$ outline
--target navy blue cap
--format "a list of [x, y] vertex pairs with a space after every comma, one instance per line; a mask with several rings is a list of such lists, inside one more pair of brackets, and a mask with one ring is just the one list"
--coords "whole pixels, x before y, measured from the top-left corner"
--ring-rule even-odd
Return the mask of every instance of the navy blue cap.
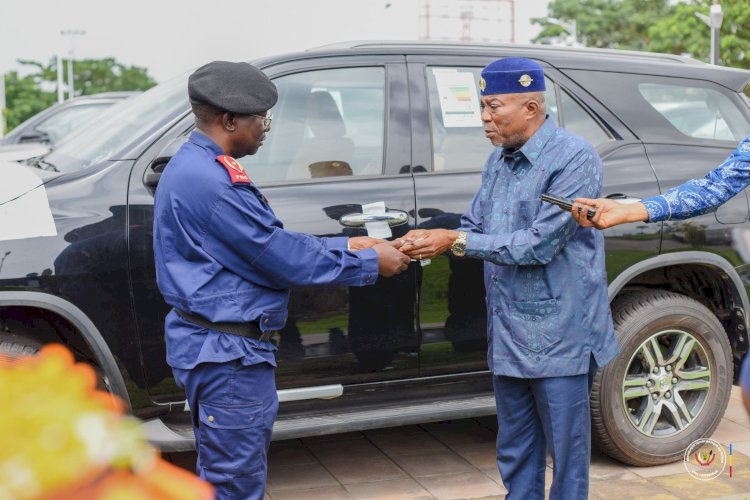
[[481, 95], [507, 94], [546, 91], [543, 69], [539, 64], [529, 59], [516, 57], [508, 57], [491, 62], [482, 70], [479, 83]]
[[239, 62], [214, 61], [199, 68], [188, 78], [188, 92], [190, 100], [211, 105], [221, 110], [242, 114], [257, 114], [265, 112], [274, 106], [278, 97], [276, 86], [262, 71], [249, 63]]

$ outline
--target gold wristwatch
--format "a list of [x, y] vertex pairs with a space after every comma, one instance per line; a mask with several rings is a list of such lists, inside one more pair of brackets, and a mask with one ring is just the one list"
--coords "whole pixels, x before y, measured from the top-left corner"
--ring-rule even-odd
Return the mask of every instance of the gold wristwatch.
[[458, 236], [453, 243], [450, 249], [454, 256], [462, 257], [465, 256], [466, 252], [467, 237], [467, 233], [463, 231], [458, 231]]

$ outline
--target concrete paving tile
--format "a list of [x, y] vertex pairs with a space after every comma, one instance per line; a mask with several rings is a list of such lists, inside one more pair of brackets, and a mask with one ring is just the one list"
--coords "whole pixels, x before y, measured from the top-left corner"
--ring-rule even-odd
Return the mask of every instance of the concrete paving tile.
[[737, 401], [742, 402], [742, 388], [738, 385], [733, 385], [730, 394], [730, 400], [733, 400]]
[[711, 438], [723, 444], [725, 444], [750, 440], [750, 429], [734, 422], [728, 419], [724, 418], [711, 436]]
[[646, 479], [636, 479], [632, 480], [621, 480], [601, 481], [589, 484], [589, 499], [610, 500], [614, 499], [621, 500], [681, 500], [680, 496], [676, 496], [663, 488]]
[[741, 403], [737, 404], [736, 401], [731, 400], [727, 407], [723, 416], [723, 418], [727, 419], [747, 428], [750, 428], [750, 417], [744, 407]]
[[286, 441], [272, 442], [269, 449], [268, 459], [269, 467], [289, 465], [299, 465], [313, 463], [318, 463], [317, 458], [298, 440], [290, 440]]
[[340, 482], [345, 485], [355, 483], [376, 482], [385, 480], [406, 478], [407, 474], [394, 463], [386, 457], [375, 457], [362, 459], [330, 462], [326, 464], [327, 470]]
[[307, 500], [350, 500], [353, 498], [343, 486], [331, 486], [327, 487], [310, 489], [298, 489], [277, 491], [272, 494], [272, 500], [298, 500], [302, 499]]
[[364, 439], [364, 434], [361, 432], [349, 432], [345, 433], [335, 434], [330, 434], [318, 436], [313, 436], [302, 438], [301, 440], [303, 444], [308, 445], [320, 443], [325, 442]]
[[457, 454], [447, 453], [433, 453], [425, 455], [415, 455], [395, 456], [391, 457], [399, 466], [412, 476], [417, 477], [451, 474], [462, 472], [476, 471], [477, 470]]
[[483, 469], [480, 471], [496, 483], [502, 488], [504, 492], [506, 492], [498, 469], [496, 467], [492, 469]]
[[646, 479], [679, 474], [687, 474], [683, 460], [681, 459], [678, 461], [673, 463], [647, 467], [632, 467], [623, 465], [627, 471], [631, 472], [640, 477]]
[[486, 497], [496, 497], [505, 493], [504, 489], [485, 475], [478, 471], [474, 472], [470, 472], [418, 478], [418, 481], [433, 495], [441, 500], [470, 499], [474, 499]]
[[488, 446], [480, 448], [473, 448], [468, 450], [458, 451], [457, 453], [478, 469], [497, 469], [496, 454], [496, 450], [494, 446]]
[[494, 447], [496, 443], [496, 433], [482, 426], [476, 425], [475, 427], [457, 428], [435, 428], [428, 430], [437, 439], [450, 448], [454, 450], [465, 450], [475, 448], [481, 448], [486, 446], [490, 446]]
[[450, 450], [430, 434], [420, 430], [420, 433], [394, 434], [368, 435], [368, 438], [380, 449], [385, 453], [392, 456], [401, 455], [407, 455], [426, 454], [438, 452], [447, 452]]
[[355, 439], [351, 440], [314, 443], [308, 445], [312, 453], [324, 464], [334, 461], [353, 460], [376, 457], [384, 457], [380, 450], [371, 443], [365, 439]]
[[411, 478], [386, 481], [354, 484], [344, 486], [354, 499], [359, 500], [434, 500], [435, 497], [429, 493], [417, 482]]
[[651, 479], [651, 483], [662, 488], [684, 500], [704, 500], [708, 498], [731, 495], [747, 492], [736, 482], [732, 484], [719, 478], [712, 480], [703, 481], [696, 479], [686, 473], [678, 475], [666, 476]]
[[641, 477], [626, 469], [622, 463], [616, 461], [597, 451], [593, 451], [591, 456], [589, 477], [591, 482], [605, 480], [627, 480], [638, 479]]
[[278, 491], [289, 490], [314, 489], [332, 486], [338, 486], [339, 484], [328, 472], [321, 464], [306, 464], [303, 466], [294, 465], [288, 466], [278, 466], [274, 468], [268, 468], [267, 489], [272, 496]]

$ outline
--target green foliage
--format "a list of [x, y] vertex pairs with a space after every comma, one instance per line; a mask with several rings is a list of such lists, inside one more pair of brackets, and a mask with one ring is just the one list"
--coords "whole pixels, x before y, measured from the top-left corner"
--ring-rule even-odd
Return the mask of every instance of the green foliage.
[[[7, 114], [6, 118], [8, 131], [56, 101], [57, 73], [56, 63], [54, 59], [47, 64], [35, 61], [19, 60], [18, 62], [31, 70], [29, 74], [20, 78], [17, 72], [9, 72], [5, 76]], [[121, 64], [113, 58], [85, 59], [73, 62], [75, 96], [114, 91], [146, 90], [157, 84], [148, 74], [146, 68]], [[67, 60], [63, 65], [63, 75], [67, 83]], [[65, 89], [67, 98], [67, 86]]]
[[[708, 61], [710, 48], [710, 34], [708, 26], [694, 14], [698, 12], [708, 15], [711, 2], [710, 0], [693, 0], [695, 1], [675, 5], [670, 16], [659, 20], [649, 30], [651, 41], [647, 50], [680, 54], [686, 53], [699, 60]], [[750, 68], [750, 9], [750, 4], [745, 0], [722, 0], [721, 4], [724, 17], [720, 33], [720, 52], [721, 64], [734, 67]]]
[[[577, 40], [580, 44], [591, 47], [639, 50], [689, 55], [699, 60], [708, 61], [710, 46], [710, 28], [694, 15], [698, 12], [708, 14], [711, 0], [690, 0], [675, 3], [668, 0], [553, 0], [548, 4], [548, 17], [532, 19], [532, 23], [542, 26], [542, 31], [533, 39], [533, 43], [552, 43], [566, 34], [566, 30], [549, 19], [557, 19], [567, 23], [576, 19], [578, 33]], [[750, 69], [750, 3], [746, 0], [721, 0], [724, 19], [720, 33], [720, 52], [723, 65]]]

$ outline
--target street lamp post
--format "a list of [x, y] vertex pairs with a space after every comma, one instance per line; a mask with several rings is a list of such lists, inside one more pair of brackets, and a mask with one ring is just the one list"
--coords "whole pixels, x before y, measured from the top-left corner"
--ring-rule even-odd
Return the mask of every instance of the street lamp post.
[[68, 67], [68, 99], [74, 97], [74, 80], [73, 63], [75, 56], [75, 37], [85, 35], [85, 30], [61, 30], [61, 35], [70, 37], [70, 47]]
[[708, 17], [700, 12], [695, 15], [710, 27], [710, 52], [709, 63], [715, 65], [720, 63], [720, 30], [723, 20], [723, 12], [719, 0], [713, 0]]

